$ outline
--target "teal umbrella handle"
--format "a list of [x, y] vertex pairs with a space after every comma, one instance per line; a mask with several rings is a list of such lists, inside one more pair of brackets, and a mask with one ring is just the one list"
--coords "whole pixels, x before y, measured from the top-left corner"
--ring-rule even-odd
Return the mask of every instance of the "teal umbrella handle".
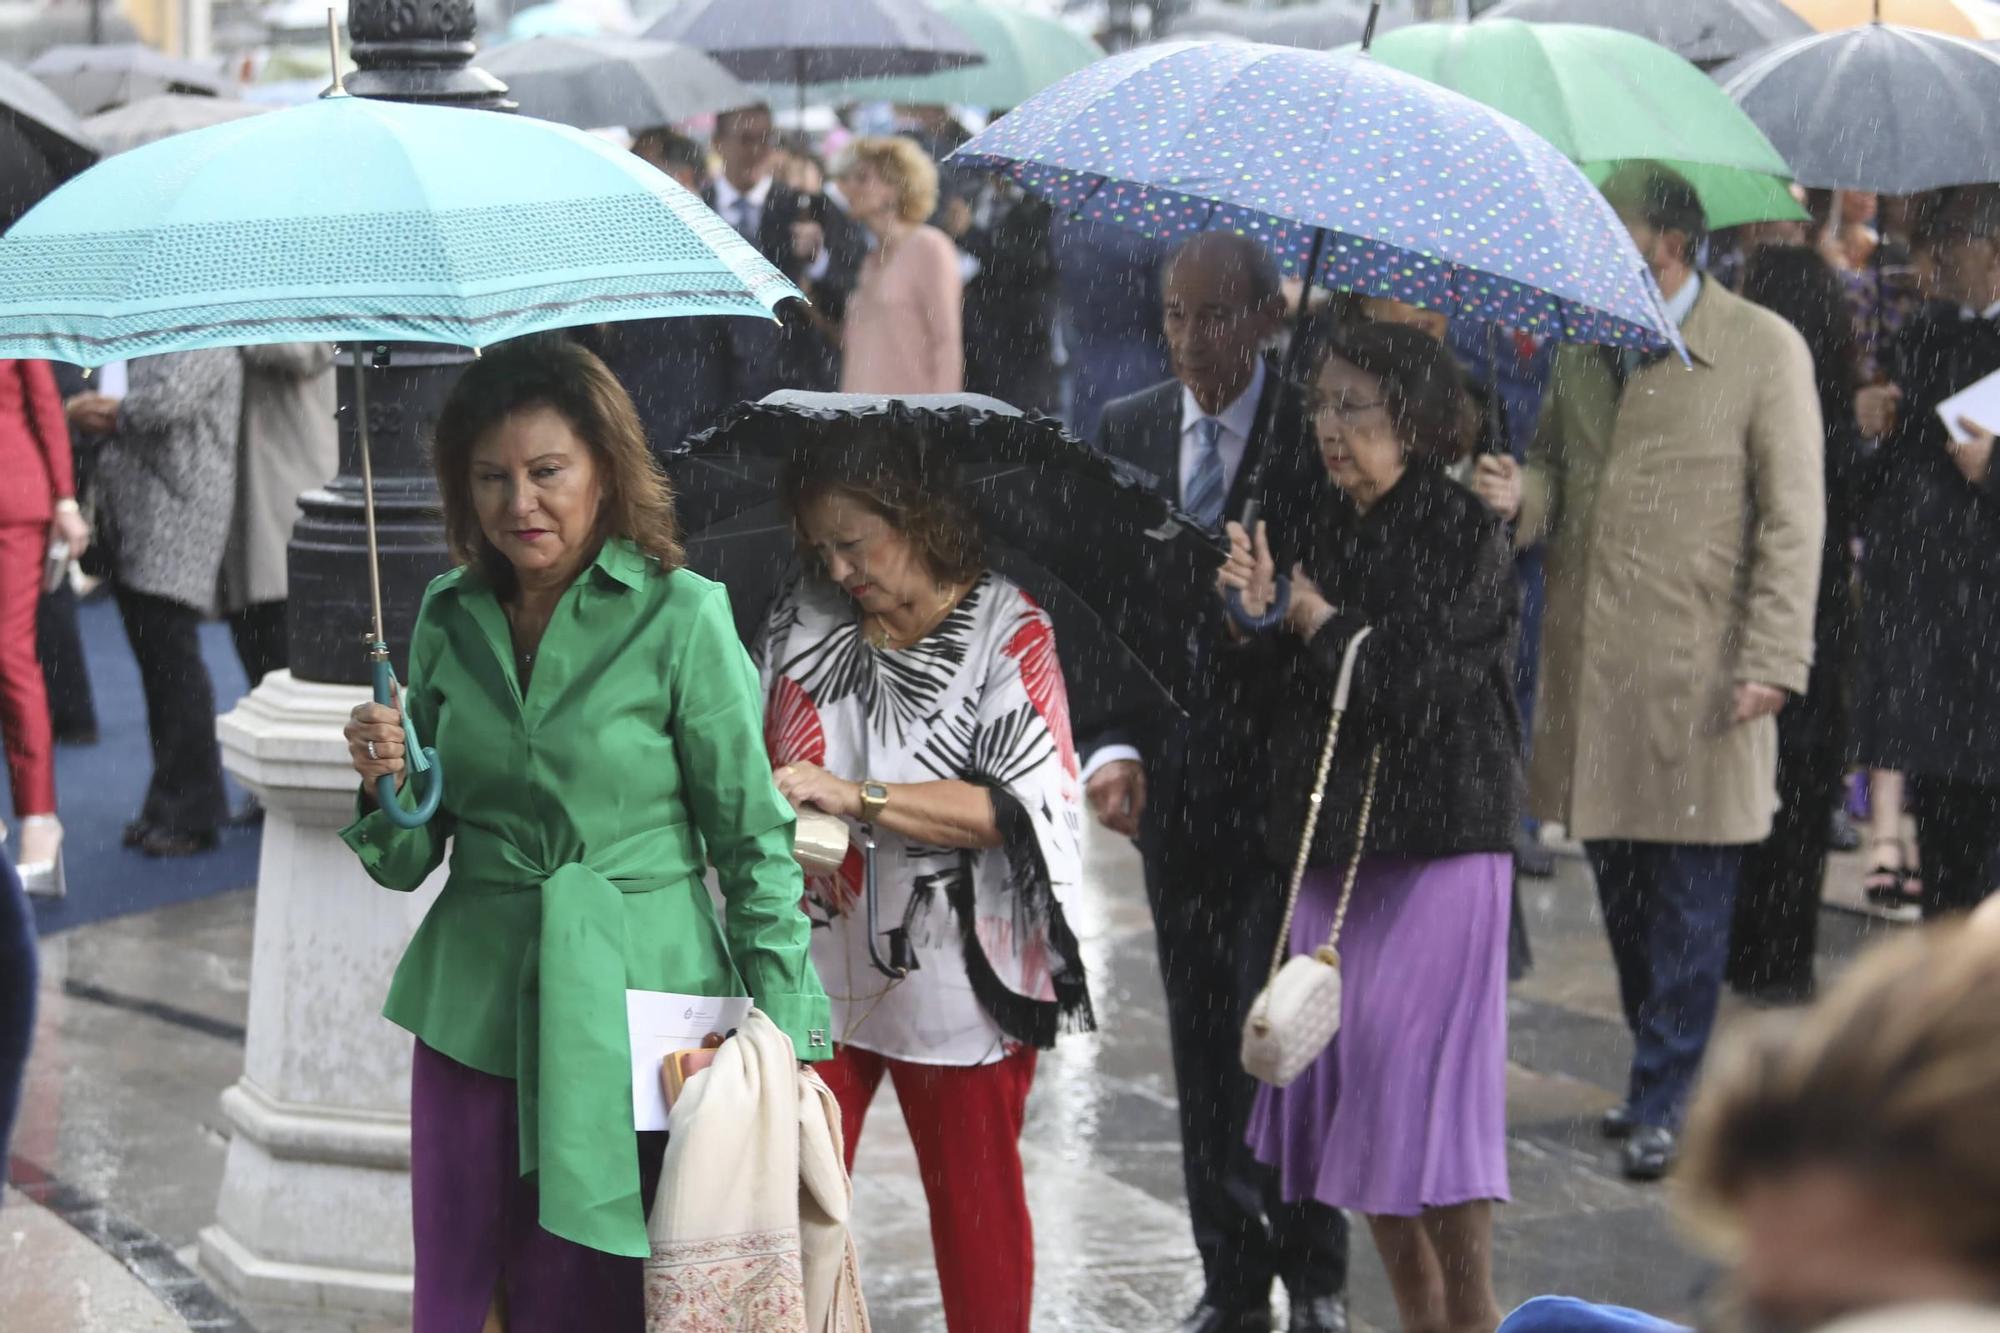
[[[441, 762], [434, 748], [425, 748], [409, 715], [405, 712], [402, 716], [407, 762], [417, 799], [415, 808], [405, 808], [398, 799], [395, 778], [389, 775], [378, 777], [376, 785], [377, 804], [391, 822], [400, 828], [416, 828], [427, 824], [437, 811], [443, 792], [443, 778]], [[374, 702], [395, 707], [397, 690], [395, 679], [385, 644], [377, 643], [371, 652]]]

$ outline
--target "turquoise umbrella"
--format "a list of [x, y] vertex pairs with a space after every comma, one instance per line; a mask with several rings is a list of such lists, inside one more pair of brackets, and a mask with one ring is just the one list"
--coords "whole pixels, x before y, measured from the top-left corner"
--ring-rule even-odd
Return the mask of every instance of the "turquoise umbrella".
[[836, 105], [846, 102], [890, 102], [908, 105], [974, 106], [991, 110], [1010, 109], [1065, 76], [1104, 57], [1105, 52], [1090, 39], [1055, 18], [1032, 12], [1004, 0], [939, 0], [936, 13], [964, 33], [985, 57], [985, 63], [922, 76], [856, 80], [818, 90], [820, 99]]
[[[377, 700], [388, 703], [394, 691], [381, 607], [362, 362], [366, 346], [403, 340], [477, 347], [548, 328], [669, 315], [770, 315], [796, 288], [700, 200], [636, 157], [573, 128], [527, 118], [356, 98], [337, 92], [315, 103], [188, 132], [110, 158], [53, 192], [0, 239], [0, 357], [55, 359], [86, 365], [195, 348], [308, 340], [345, 342], [354, 348], [357, 428], [364, 479], [374, 621], [371, 650]], [[421, 793], [415, 810], [404, 809], [387, 777], [377, 791], [396, 822], [422, 823], [435, 810], [443, 784], [434, 757], [409, 733], [408, 750]]]

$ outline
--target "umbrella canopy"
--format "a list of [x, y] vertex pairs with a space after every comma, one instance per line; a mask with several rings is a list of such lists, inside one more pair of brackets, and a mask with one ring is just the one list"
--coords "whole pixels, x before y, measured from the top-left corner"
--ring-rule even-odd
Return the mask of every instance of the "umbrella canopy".
[[541, 36], [505, 44], [480, 60], [483, 68], [503, 81], [523, 114], [583, 128], [614, 126], [649, 127], [751, 104], [757, 96], [708, 55], [687, 46], [629, 38]]
[[[1360, 41], [1366, 25], [1368, 4], [1347, 0], [1324, 0], [1314, 4], [1294, 5], [1271, 9], [1250, 9], [1241, 5], [1201, 4], [1183, 13], [1171, 23], [1170, 34], [1179, 37], [1224, 36], [1262, 43], [1325, 50]], [[1377, 27], [1380, 32], [1397, 21], [1386, 16]]]
[[685, 0], [643, 32], [647, 38], [681, 43], [707, 52], [742, 80], [803, 86], [853, 79], [921, 75], [977, 63], [983, 56], [971, 39], [922, 0]]
[[196, 347], [294, 341], [423, 341], [478, 347], [541, 329], [643, 317], [710, 314], [761, 315], [798, 290], [698, 199], [636, 157], [582, 131], [530, 118], [335, 96], [311, 104], [193, 131], [109, 159], [44, 200], [0, 241], [0, 356], [45, 357], [84, 365]]
[[1501, 19], [1586, 24], [1629, 32], [1664, 46], [1697, 65], [1710, 67], [1810, 32], [1812, 27], [1778, 0], [1593, 0], [1506, 0], [1480, 16], [1480, 23]]
[[1075, 440], [1057, 421], [1024, 414], [995, 399], [966, 394], [898, 398], [785, 391], [733, 408], [715, 428], [685, 443], [667, 458], [692, 569], [728, 583], [746, 641], [762, 623], [762, 610], [793, 569], [794, 538], [777, 500], [787, 461], [802, 452], [838, 448], [864, 429], [908, 437], [928, 473], [965, 498], [981, 523], [994, 567], [1026, 588], [1050, 613], [1065, 670], [1143, 677], [1176, 703], [1188, 700], [1194, 687], [1189, 635], [1215, 612], [1214, 574], [1225, 554], [1220, 545], [1125, 465]]
[[161, 94], [136, 101], [89, 118], [83, 125], [106, 157], [178, 134], [266, 112], [272, 107], [222, 97]]
[[1365, 57], [1232, 42], [1169, 42], [1107, 59], [1063, 80], [990, 126], [952, 155], [957, 166], [1009, 175], [1071, 214], [1172, 239], [1214, 229], [1259, 237], [1288, 270], [1322, 286], [1360, 292], [1568, 340], [1654, 347], [1678, 343], [1652, 280], [1615, 213], [1578, 169], [1532, 131], [1490, 108]]
[[2000, 7], [1988, 0], [1782, 0], [1786, 5], [1819, 31], [1832, 31], [1877, 22], [1925, 30], [1975, 40], [2000, 39]]
[[966, 34], [984, 56], [984, 63], [928, 75], [900, 79], [862, 80], [835, 86], [823, 94], [829, 101], [888, 102], [909, 105], [974, 106], [996, 111], [1011, 108], [1057, 80], [1104, 57], [1096, 43], [1059, 20], [994, 0], [940, 0], [935, 12]]
[[1662, 162], [1686, 178], [1700, 197], [1711, 228], [1768, 220], [1802, 220], [1807, 216], [1788, 191], [1789, 167], [1760, 130], [1705, 73], [1667, 48], [1629, 33], [1599, 26], [1498, 20], [1468, 24], [1419, 24], [1380, 37], [1372, 49], [1377, 59], [1502, 111], [1537, 132], [1599, 182], [1624, 162], [1641, 159]]
[[[548, 37], [584, 38], [601, 36], [605, 30], [603, 24], [596, 18], [571, 6], [553, 1], [532, 5], [515, 13], [509, 20], [506, 29], [508, 44]], [[490, 67], [490, 57], [481, 59], [481, 67]], [[506, 48], [495, 48], [493, 55]]]
[[1904, 195], [1947, 186], [2000, 181], [2000, 51], [1957, 38], [1883, 24], [1870, 25], [1810, 36], [1738, 63], [1724, 72], [1724, 89], [1767, 135], [1805, 186]]
[[[71, 7], [8, 7], [0, 12], [0, 59], [21, 64], [53, 46], [64, 44], [85, 44], [91, 40], [91, 6], [78, 5]], [[127, 18], [105, 4], [98, 15], [99, 37], [100, 42], [122, 43], [139, 41], [139, 31]]]
[[87, 131], [69, 107], [35, 79], [13, 67], [0, 62], [0, 229], [4, 229], [65, 179], [88, 166], [98, 156]]
[[89, 114], [162, 93], [220, 96], [231, 84], [212, 66], [167, 56], [140, 43], [99, 46], [77, 45], [52, 47], [28, 65], [28, 70], [78, 112]]

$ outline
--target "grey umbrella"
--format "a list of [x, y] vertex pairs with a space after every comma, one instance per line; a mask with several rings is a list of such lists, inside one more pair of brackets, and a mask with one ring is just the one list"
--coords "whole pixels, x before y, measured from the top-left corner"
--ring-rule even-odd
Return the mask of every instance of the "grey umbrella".
[[1804, 186], [1906, 195], [1947, 186], [2000, 181], [2000, 53], [1988, 46], [1932, 32], [1877, 23], [1810, 36], [1746, 59], [1725, 72], [1724, 89], [1764, 132], [1792, 168], [1795, 179]]
[[[1366, 25], [1368, 6], [1351, 0], [1323, 0], [1319, 3], [1256, 11], [1239, 5], [1203, 4], [1172, 21], [1171, 36], [1223, 36], [1275, 45], [1327, 50], [1360, 41]], [[1396, 21], [1385, 17], [1378, 25], [1378, 33], [1396, 25]]]
[[684, 0], [643, 33], [649, 39], [682, 43], [708, 53], [738, 77], [748, 81], [803, 86], [852, 79], [922, 75], [983, 62], [984, 56], [968, 37], [920, 0]]
[[220, 95], [232, 84], [213, 66], [171, 57], [137, 43], [102, 46], [73, 45], [52, 47], [34, 60], [27, 69], [79, 113], [91, 114], [150, 96], [165, 93]]
[[481, 66], [504, 82], [523, 114], [585, 128], [614, 126], [649, 127], [747, 105], [757, 100], [757, 96], [706, 53], [677, 43], [624, 38], [543, 36], [513, 41], [481, 57]]
[[270, 111], [275, 107], [219, 97], [160, 94], [138, 100], [88, 118], [83, 126], [104, 156], [110, 156], [184, 132]]
[[0, 229], [9, 225], [60, 182], [94, 162], [97, 154], [85, 129], [68, 107], [46, 87], [16, 68], [0, 62]]
[[[53, 45], [88, 43], [91, 39], [91, 15], [89, 6], [79, 5], [72, 8], [50, 7], [22, 12], [10, 7], [0, 19], [0, 59], [24, 64]], [[138, 29], [106, 3], [99, 13], [99, 40], [105, 42], [133, 42], [139, 39]]]
[[1479, 17], [1583, 24], [1629, 31], [1668, 48], [1690, 61], [1707, 68], [1814, 32], [1813, 27], [1779, 0], [1506, 0]]

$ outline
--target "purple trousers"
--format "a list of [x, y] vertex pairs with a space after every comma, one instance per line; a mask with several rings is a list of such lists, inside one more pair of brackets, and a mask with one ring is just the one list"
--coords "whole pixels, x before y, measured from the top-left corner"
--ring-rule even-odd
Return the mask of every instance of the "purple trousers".
[[[473, 1070], [417, 1041], [413, 1061], [411, 1109], [411, 1177], [415, 1255], [413, 1333], [480, 1333], [496, 1292], [503, 1296], [509, 1333], [643, 1333], [643, 1261], [591, 1249], [546, 1232], [538, 1224], [538, 1190], [520, 1175], [515, 1081]], [[666, 1135], [638, 1134], [642, 1196], [649, 1204], [657, 1185]]]

